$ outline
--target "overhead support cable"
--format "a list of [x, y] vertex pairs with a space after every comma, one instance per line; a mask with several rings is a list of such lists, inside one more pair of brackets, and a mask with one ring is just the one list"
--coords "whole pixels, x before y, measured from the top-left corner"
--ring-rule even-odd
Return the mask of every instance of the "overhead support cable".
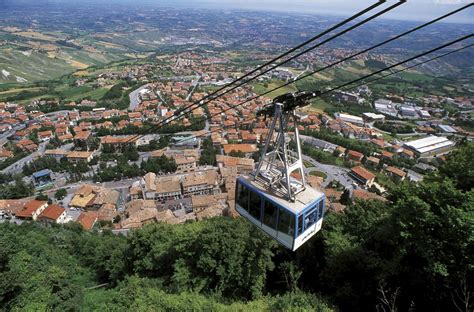
[[[262, 96], [264, 96], [273, 92], [279, 90], [296, 82], [306, 78], [340, 64], [353, 58], [363, 54], [394, 41], [433, 24], [469, 8], [473, 6], [474, 4], [470, 3], [457, 9], [447, 13], [437, 18], [418, 26], [411, 29], [396, 36], [381, 42], [380, 43], [360, 51], [330, 64], [309, 73], [299, 77], [294, 80], [281, 85], [249, 99], [244, 104], [249, 102]], [[165, 124], [161, 123], [157, 125], [157, 129], [161, 128]], [[171, 117], [173, 120], [179, 117]], [[188, 111], [187, 113], [191, 112], [195, 109]], [[162, 121], [166, 123], [166, 120]]]
[[[439, 21], [462, 11], [474, 5], [471, 3], [448, 13], [433, 20], [423, 24], [378, 44], [351, 55], [335, 62], [324, 67], [311, 72], [294, 80], [255, 96], [248, 99], [219, 113], [220, 114], [243, 105], [261, 97], [283, 88], [315, 74], [322, 71], [337, 65], [343, 62], [370, 51], [376, 48], [398, 39], [407, 35], [430, 25]], [[160, 124], [152, 128], [158, 130], [166, 125]], [[193, 111], [198, 108], [194, 108], [182, 116]], [[217, 114], [207, 117], [209, 120]], [[179, 118], [172, 116], [173, 120]]]
[[[474, 37], [474, 34], [470, 34], [460, 38], [437, 47], [430, 50], [404, 60], [374, 72], [366, 75], [362, 77], [343, 84], [325, 91], [319, 93], [313, 98], [319, 97], [338, 90], [377, 75], [385, 71], [390, 70], [396, 67], [400, 66], [404, 64], [442, 49], [454, 44], [459, 43], [470, 38]], [[234, 109], [243, 105], [262, 96], [263, 95], [259, 95], [228, 108], [220, 112], [207, 117], [206, 119], [210, 120], [214, 117], [222, 114], [232, 109]], [[472, 45], [457, 49], [460, 51]], [[450, 51], [452, 52], [446, 53], [446, 55], [454, 53], [456, 51]], [[218, 132], [223, 132], [219, 128]], [[442, 56], [436, 57], [438, 58]]]
[[[180, 118], [193, 111], [221, 97], [246, 84], [285, 64], [331, 41], [347, 33], [392, 10], [406, 2], [406, 0], [400, 0], [396, 3], [380, 11], [340, 32], [305, 50], [261, 72], [255, 76], [251, 77], [253, 74], [274, 63], [284, 57], [340, 27], [352, 21], [377, 7], [386, 2], [385, 0], [376, 3], [325, 31], [276, 58], [269, 61], [234, 81], [214, 92], [206, 96], [200, 100], [182, 108], [177, 110], [173, 116], [167, 118], [158, 124], [159, 127], [176, 118]], [[250, 78], [229, 89], [222, 93], [218, 94], [219, 92], [249, 77]]]
[[348, 90], [349, 90], [360, 86], [370, 84], [377, 81], [396, 74], [406, 71], [415, 67], [417, 67], [427, 63], [444, 57], [461, 51], [469, 48], [473, 46], [474, 46], [474, 44], [469, 44], [469, 45], [444, 53], [435, 57], [427, 59], [427, 60], [402, 68], [404, 69], [397, 70], [385, 75], [372, 79], [368, 81], [363, 81], [359, 84], [355, 86], [346, 87], [343, 89]]
[[328, 65], [304, 75], [292, 81], [285, 83], [282, 85], [269, 90], [261, 94], [251, 98], [242, 103], [238, 106], [245, 104], [258, 98], [279, 90], [296, 82], [302, 80], [315, 74], [328, 69], [342, 63], [355, 57], [361, 55], [381, 46], [405, 36], [420, 29], [428, 26], [436, 22], [446, 18], [461, 11], [473, 6], [473, 2], [467, 5], [446, 14], [436, 19], [416, 27], [392, 38], [384, 41], [378, 44], [351, 55]]
[[[461, 51], [469, 48], [474, 46], [474, 44], [469, 44], [469, 45], [447, 52], [437, 56], [415, 64], [409, 66], [404, 68], [376, 78], [368, 81], [367, 82], [363, 82], [355, 86], [349, 87], [343, 87], [347, 90], [363, 85], [372, 83], [378, 80], [380, 80], [392, 75], [405, 71], [410, 69], [424, 64], [441, 58]], [[222, 132], [222, 129], [216, 129], [208, 132], [208, 133], [200, 135], [195, 137], [204, 137], [210, 134], [215, 133]], [[191, 139], [187, 138], [179, 142], [184, 142]], [[329, 92], [336, 91], [337, 87], [333, 89], [328, 91]], [[389, 70], [388, 66], [381, 71]], [[407, 60], [402, 63], [411, 62]], [[368, 77], [363, 77], [364, 79]]]

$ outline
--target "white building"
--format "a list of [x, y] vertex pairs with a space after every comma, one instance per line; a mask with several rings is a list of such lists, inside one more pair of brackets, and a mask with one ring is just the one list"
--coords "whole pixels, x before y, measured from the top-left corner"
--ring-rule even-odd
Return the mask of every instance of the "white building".
[[431, 116], [429, 112], [425, 110], [418, 110], [418, 114], [419, 114], [421, 118], [426, 119], [431, 118]]
[[415, 117], [416, 115], [416, 111], [414, 107], [408, 106], [402, 106], [400, 109], [401, 115], [404, 116], [411, 117]]
[[365, 123], [363, 119], [363, 118], [360, 117], [347, 114], [340, 113], [336, 113], [334, 114], [336, 118], [340, 119], [345, 122], [349, 122], [355, 124], [362, 125]]
[[452, 141], [451, 141], [444, 137], [430, 136], [424, 138], [404, 143], [404, 147], [413, 151], [418, 157], [422, 157], [433, 156], [444, 153], [452, 149], [456, 144]]
[[448, 125], [438, 125], [438, 127], [442, 132], [447, 133], [455, 133], [458, 131], [452, 127]]
[[363, 117], [366, 121], [371, 122], [377, 121], [381, 122], [385, 122], [385, 116], [381, 114], [370, 113], [370, 112], [368, 113], [363, 113]]
[[375, 109], [383, 114], [389, 115], [392, 116], [397, 116], [398, 114], [398, 110], [397, 112], [396, 106], [392, 101], [384, 99], [379, 99], [374, 102], [374, 107]]

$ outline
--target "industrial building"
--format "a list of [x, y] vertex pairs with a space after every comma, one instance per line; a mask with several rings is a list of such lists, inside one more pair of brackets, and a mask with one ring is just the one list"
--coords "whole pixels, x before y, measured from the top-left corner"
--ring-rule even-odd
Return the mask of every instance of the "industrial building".
[[430, 136], [424, 138], [404, 143], [404, 147], [412, 151], [419, 157], [424, 157], [433, 156], [444, 153], [452, 149], [456, 144], [452, 141], [451, 141], [444, 137]]
[[359, 125], [364, 125], [365, 122], [364, 121], [361, 117], [351, 115], [342, 113], [336, 113], [334, 114], [336, 118], [342, 120], [342, 121], [351, 123]]

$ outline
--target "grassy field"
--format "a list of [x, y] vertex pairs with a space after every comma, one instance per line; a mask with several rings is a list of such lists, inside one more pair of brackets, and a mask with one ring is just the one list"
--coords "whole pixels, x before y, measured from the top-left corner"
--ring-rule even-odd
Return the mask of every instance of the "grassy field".
[[[258, 94], [262, 94], [268, 91], [276, 88], [284, 84], [284, 83], [285, 82], [272, 80], [272, 81], [268, 83], [265, 85], [264, 83], [260, 83], [254, 84], [254, 92]], [[293, 92], [297, 91], [297, 89], [294, 85], [290, 85], [282, 88], [278, 90], [271, 92], [265, 96], [272, 98], [289, 92]]]
[[336, 107], [332, 104], [320, 98], [317, 98], [311, 102], [311, 105], [305, 108], [305, 112], [306, 111], [310, 113], [324, 113], [325, 109], [331, 108], [335, 108]]

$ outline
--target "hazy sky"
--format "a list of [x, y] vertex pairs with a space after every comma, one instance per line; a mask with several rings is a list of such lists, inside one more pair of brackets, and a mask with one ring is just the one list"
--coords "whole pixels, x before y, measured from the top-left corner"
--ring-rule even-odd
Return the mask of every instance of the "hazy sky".
[[[305, 13], [313, 13], [339, 15], [352, 15], [357, 11], [377, 1], [359, 0], [279, 0], [0, 0], [0, 7], [5, 4], [22, 3], [33, 3], [41, 5], [42, 3], [55, 4], [67, 2], [79, 5], [86, 3], [110, 3], [111, 5], [119, 3], [138, 6], [143, 5], [164, 6], [168, 7], [193, 8], [236, 9], [257, 10]], [[472, 0], [407, 0], [407, 2], [393, 11], [383, 16], [383, 18], [408, 20], [427, 20], [441, 15], [458, 7], [472, 2]], [[471, 23], [474, 24], [474, 6], [461, 13], [446, 20], [446, 22]], [[385, 5], [395, 4], [397, 0], [388, 0]]]
[[[146, 2], [163, 5], [172, 3], [176, 6], [205, 7], [224, 8], [270, 10], [275, 11], [307, 13], [319, 13], [343, 15], [353, 14], [357, 9], [361, 9], [377, 1], [357, 0], [351, 0], [347, 1], [337, 0], [293, 0], [289, 1], [279, 0], [196, 0], [192, 1], [180, 0], [169, 1], [151, 0], [145, 0]], [[386, 15], [385, 18], [417, 20], [426, 20], [443, 14], [456, 8], [471, 2], [471, 0], [409, 0], [393, 12]], [[470, 7], [464, 13], [450, 19], [450, 22], [474, 23], [474, 7]], [[389, 0], [386, 5], [394, 4], [397, 0]], [[135, 1], [140, 3], [140, 0]]]

